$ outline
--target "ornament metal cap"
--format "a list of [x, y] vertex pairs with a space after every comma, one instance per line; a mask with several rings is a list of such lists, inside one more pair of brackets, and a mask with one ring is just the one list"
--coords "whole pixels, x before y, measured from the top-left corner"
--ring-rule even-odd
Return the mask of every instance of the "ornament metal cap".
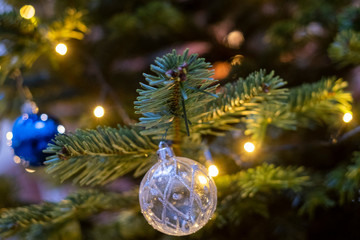
[[160, 161], [162, 160], [166, 160], [168, 158], [174, 157], [174, 153], [172, 149], [163, 141], [162, 140], [159, 144], [159, 150], [157, 152], [158, 157]]

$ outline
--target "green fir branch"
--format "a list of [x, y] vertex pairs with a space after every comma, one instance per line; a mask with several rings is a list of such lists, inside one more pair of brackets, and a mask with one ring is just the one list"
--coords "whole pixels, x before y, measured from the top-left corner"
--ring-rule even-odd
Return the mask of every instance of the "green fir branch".
[[242, 120], [249, 123], [247, 127], [251, 129], [249, 133], [255, 134], [259, 126], [250, 125], [251, 121], [247, 121], [247, 119], [253, 119], [255, 114], [257, 116], [262, 105], [268, 103], [283, 105], [283, 101], [287, 98], [287, 89], [281, 88], [287, 83], [277, 76], [275, 76], [273, 71], [267, 74], [265, 70], [261, 70], [251, 74], [245, 79], [240, 78], [239, 80], [234, 83], [230, 83], [225, 85], [222, 93], [220, 93], [218, 98], [209, 103], [207, 107], [208, 110], [199, 114], [197, 121], [193, 128], [194, 131], [204, 134], [221, 134], [221, 131], [234, 129], [233, 124], [241, 122]]
[[215, 80], [211, 78], [213, 71], [208, 69], [212, 66], [202, 58], [198, 58], [196, 54], [188, 55], [188, 50], [185, 50], [183, 54], [179, 56], [174, 49], [173, 52], [155, 60], [155, 65], [151, 65], [151, 71], [156, 75], [144, 74], [147, 84], [140, 83], [143, 89], [138, 89], [139, 96], [135, 102], [136, 113], [144, 115], [140, 119], [139, 126], [145, 127], [145, 130], [141, 132], [147, 135], [155, 135], [161, 139], [166, 133], [170, 140], [174, 134], [174, 127], [172, 126], [176, 118], [182, 118], [180, 130], [184, 131], [198, 116], [198, 113], [206, 111], [206, 106], [210, 101], [214, 99], [214, 92], [217, 86]]
[[131, 171], [135, 170], [135, 177], [143, 174], [156, 159], [156, 154], [157, 144], [149, 137], [143, 136], [138, 128], [124, 128], [119, 126], [118, 128], [103, 127], [99, 127], [95, 130], [77, 130], [73, 135], [58, 135], [55, 139], [53, 144], [50, 144], [45, 152], [54, 155], [48, 156], [46, 163], [47, 167], [46, 171], [50, 174], [56, 176], [62, 181], [73, 177], [73, 182], [82, 185], [102, 185], [114, 180], [123, 175]]
[[350, 65], [356, 65], [360, 64], [360, 33], [352, 30], [344, 30], [337, 34], [334, 41], [330, 46], [328, 50], [328, 53], [330, 57], [334, 62], [338, 62], [340, 66], [344, 67]]
[[218, 191], [218, 206], [216, 218], [217, 224], [222, 226], [230, 222], [238, 225], [245, 221], [246, 221], [246, 217], [256, 214], [267, 219], [270, 215], [268, 207], [269, 201], [273, 193], [284, 190], [291, 190], [295, 192], [301, 192], [302, 189], [310, 184], [308, 176], [302, 167], [277, 167], [272, 164], [264, 164], [256, 167], [241, 171], [233, 175], [220, 176], [215, 179]]
[[360, 152], [354, 152], [352, 160], [352, 164], [345, 166], [341, 166], [337, 168], [332, 171], [327, 175], [326, 184], [328, 188], [338, 191], [340, 204], [344, 204], [346, 201], [350, 201], [354, 200], [359, 193], [360, 185]]
[[351, 111], [352, 96], [350, 92], [346, 92], [347, 83], [341, 79], [331, 78], [325, 78], [317, 82], [309, 84], [304, 84], [290, 90], [285, 101], [267, 101], [260, 104], [252, 109], [252, 113], [246, 118], [246, 129], [245, 134], [250, 135], [252, 139], [260, 146], [267, 133], [267, 126], [272, 125], [287, 130], [295, 130], [299, 127], [309, 128], [313, 128], [315, 123], [317, 125], [326, 124], [329, 126], [337, 126], [341, 123], [340, 119], [343, 114]]
[[[296, 191], [300, 191], [305, 186], [309, 185], [309, 179], [303, 167], [282, 167], [264, 163], [261, 165], [256, 167], [241, 171], [233, 175], [221, 176], [215, 179], [220, 193], [228, 195], [233, 190], [235, 194], [240, 194], [241, 198], [254, 197], [258, 192], [269, 193], [273, 191], [289, 189]], [[230, 190], [225, 189], [230, 187]]]
[[298, 126], [307, 127], [310, 125], [309, 121], [311, 120], [320, 123], [325, 123], [329, 125], [333, 125], [340, 122], [339, 120], [339, 116], [351, 110], [352, 97], [350, 92], [346, 92], [347, 83], [341, 79], [332, 78], [325, 78], [317, 82], [310, 84], [304, 84], [296, 88], [291, 89], [288, 101], [288, 107], [290, 111], [296, 113], [297, 124]]
[[83, 190], [70, 196], [58, 203], [48, 203], [48, 202], [38, 205], [33, 205], [9, 209], [3, 209], [0, 213], [0, 236], [4, 237], [8, 237], [15, 234], [20, 231], [25, 231], [35, 224], [48, 225], [65, 223], [75, 219], [83, 219], [100, 212], [108, 210], [119, 210], [132, 207], [136, 204], [137, 206], [137, 192], [132, 192], [120, 194], [110, 193], [105, 193], [95, 190]]

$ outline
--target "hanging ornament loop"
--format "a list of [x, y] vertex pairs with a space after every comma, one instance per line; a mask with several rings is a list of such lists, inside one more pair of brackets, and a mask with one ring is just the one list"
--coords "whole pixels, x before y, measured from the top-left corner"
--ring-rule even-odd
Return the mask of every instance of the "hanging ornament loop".
[[174, 153], [172, 149], [165, 143], [167, 142], [161, 141], [159, 144], [159, 151], [158, 149], [157, 154], [159, 161], [163, 161], [168, 159], [172, 157], [174, 157]]

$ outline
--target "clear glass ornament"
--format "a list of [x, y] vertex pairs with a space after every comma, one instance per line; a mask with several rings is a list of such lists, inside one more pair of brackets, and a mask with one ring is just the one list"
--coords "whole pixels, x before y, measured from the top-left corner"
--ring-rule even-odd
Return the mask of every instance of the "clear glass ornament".
[[188, 158], [174, 156], [173, 152], [165, 143], [161, 142], [159, 146], [158, 155], [159, 160], [145, 175], [141, 183], [139, 193], [139, 199], [142, 213], [147, 221], [151, 225], [157, 230], [169, 235], [180, 236], [192, 234], [204, 226], [212, 216], [216, 208], [217, 200], [217, 191], [216, 186], [213, 180], [208, 174], [207, 169], [202, 165]]

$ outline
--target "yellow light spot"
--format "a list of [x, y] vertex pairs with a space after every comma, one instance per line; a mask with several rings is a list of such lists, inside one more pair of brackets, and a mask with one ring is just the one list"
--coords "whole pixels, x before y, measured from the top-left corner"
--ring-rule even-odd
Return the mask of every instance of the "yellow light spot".
[[29, 173], [34, 173], [36, 170], [28, 168], [25, 168], [25, 170]]
[[345, 113], [343, 117], [343, 121], [346, 123], [349, 123], [352, 119], [353, 117], [351, 113]]
[[254, 151], [255, 149], [255, 145], [254, 144], [250, 142], [246, 142], [244, 145], [244, 147], [245, 151], [250, 153]]
[[219, 171], [217, 167], [215, 166], [217, 165], [212, 165], [208, 167], [208, 171], [210, 176], [212, 177], [216, 177], [219, 173]]
[[242, 31], [236, 31], [238, 30], [230, 32], [227, 36], [227, 43], [230, 48], [232, 48], [236, 49], [240, 48], [240, 47], [244, 41], [244, 37]]
[[201, 175], [199, 176], [198, 177], [198, 178], [200, 182], [200, 183], [205, 185], [207, 183], [207, 179], [203, 176]]
[[55, 50], [58, 54], [63, 55], [65, 55], [67, 52], [67, 46], [63, 43], [59, 43], [58, 45], [57, 43]]
[[16, 164], [20, 164], [21, 160], [20, 157], [16, 156], [14, 156], [13, 159]]
[[6, 139], [10, 141], [10, 139], [11, 141], [13, 137], [13, 133], [11, 132], [7, 132], [6, 135]]
[[95, 116], [95, 117], [100, 118], [104, 116], [105, 112], [104, 108], [101, 106], [97, 106], [94, 110], [93, 112]]
[[30, 18], [34, 17], [35, 13], [35, 8], [31, 5], [23, 5], [25, 6], [21, 7], [20, 12], [21, 17], [25, 18], [26, 19], [32, 19]]

